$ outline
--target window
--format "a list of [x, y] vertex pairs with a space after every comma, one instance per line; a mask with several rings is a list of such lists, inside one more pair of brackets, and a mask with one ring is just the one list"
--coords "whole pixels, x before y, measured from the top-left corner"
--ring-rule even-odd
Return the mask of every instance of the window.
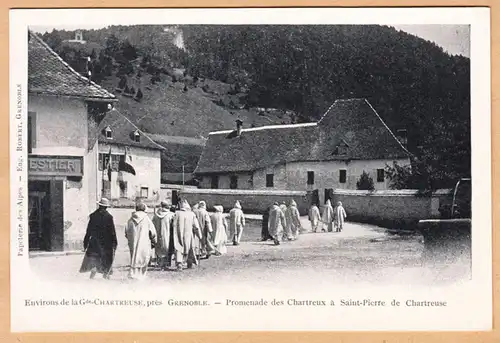
[[32, 142], [32, 131], [31, 127], [32, 123], [32, 119], [29, 115], [28, 118], [28, 140], [27, 145], [28, 153], [32, 153], [32, 147], [33, 149]]
[[308, 171], [307, 174], [307, 185], [314, 185], [314, 172], [312, 171]]
[[109, 155], [104, 153], [100, 153], [99, 156], [99, 170], [101, 171], [105, 169], [106, 169], [109, 157]]
[[266, 174], [266, 187], [274, 187], [274, 174]]
[[385, 176], [384, 169], [377, 169], [377, 182], [384, 182], [385, 178]]
[[110, 126], [106, 127], [105, 132], [105, 137], [108, 139], [112, 139], [112, 131], [110, 127], [108, 127]]
[[148, 187], [141, 187], [140, 193], [140, 197], [143, 198], [148, 198]]
[[32, 153], [32, 149], [36, 147], [36, 113], [34, 112], [28, 112], [28, 130], [27, 145], [28, 153]]
[[232, 175], [231, 177], [230, 175], [230, 189], [237, 189], [237, 185], [238, 177], [236, 175]]
[[217, 189], [218, 187], [219, 181], [219, 177], [217, 175], [213, 175], [215, 176], [212, 176], [211, 181], [211, 188], [213, 189]]
[[139, 131], [135, 131], [133, 134], [133, 140], [136, 142], [140, 142], [140, 135]]
[[120, 181], [119, 184], [120, 192], [120, 196], [121, 198], [125, 198], [127, 197], [127, 193], [128, 185], [127, 181]]
[[346, 183], [346, 170], [344, 169], [340, 169], [339, 172], [339, 183]]
[[[101, 171], [106, 169], [107, 167], [108, 162], [109, 158], [109, 154], [107, 153], [100, 153], [99, 156], [99, 170]], [[118, 171], [119, 161], [123, 159], [125, 155], [116, 155], [112, 154], [111, 157], [111, 167], [112, 171]]]

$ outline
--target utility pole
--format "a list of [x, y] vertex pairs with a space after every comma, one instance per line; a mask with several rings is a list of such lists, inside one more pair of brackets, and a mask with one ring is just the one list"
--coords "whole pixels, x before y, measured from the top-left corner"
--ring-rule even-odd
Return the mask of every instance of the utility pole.
[[184, 189], [185, 179], [184, 163], [182, 166], [182, 185]]

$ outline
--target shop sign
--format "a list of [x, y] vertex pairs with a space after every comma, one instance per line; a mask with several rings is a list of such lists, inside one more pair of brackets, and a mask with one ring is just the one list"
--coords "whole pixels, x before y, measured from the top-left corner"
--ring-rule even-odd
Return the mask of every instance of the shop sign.
[[83, 157], [65, 156], [35, 156], [31, 155], [28, 159], [28, 175], [60, 176], [83, 176]]

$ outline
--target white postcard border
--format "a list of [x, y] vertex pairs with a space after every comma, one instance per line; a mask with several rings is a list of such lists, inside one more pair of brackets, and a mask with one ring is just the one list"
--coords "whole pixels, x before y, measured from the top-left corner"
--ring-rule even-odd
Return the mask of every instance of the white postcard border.
[[[133, 9], [11, 10], [10, 16], [10, 100], [11, 244], [11, 323], [13, 331], [109, 331], [208, 330], [212, 331], [235, 330], [423, 330], [489, 330], [492, 326], [491, 182], [491, 147], [490, 24], [489, 8], [396, 8], [278, 9]], [[338, 294], [356, 294], [368, 297], [403, 297], [427, 298], [437, 297], [446, 298], [453, 304], [443, 311], [432, 312], [428, 309], [406, 310], [388, 308], [381, 312], [346, 309], [333, 314], [317, 308], [296, 310], [269, 308], [233, 308], [216, 311], [199, 310], [198, 315], [207, 320], [194, 326], [191, 321], [179, 321], [168, 325], [157, 319], [163, 316], [190, 316], [195, 309], [176, 308], [174, 313], [169, 309], [114, 309], [104, 308], [97, 313], [76, 308], [27, 308], [22, 306], [24, 298], [40, 294], [42, 285], [46, 287], [46, 296], [69, 296], [76, 294], [85, 294], [86, 290], [78, 287], [60, 289], [57, 284], [43, 283], [37, 284], [30, 275], [27, 250], [19, 257], [21, 244], [27, 249], [27, 160], [26, 145], [22, 151], [15, 151], [18, 138], [16, 125], [27, 122], [27, 26], [52, 25], [56, 23], [71, 25], [81, 22], [83, 27], [103, 22], [107, 25], [126, 24], [318, 24], [471, 24], [471, 104], [473, 199], [473, 281], [446, 290], [446, 294], [437, 288], [408, 289], [362, 285], [318, 291], [316, 297]], [[257, 292], [247, 285], [228, 285], [224, 290], [225, 296], [243, 299], [255, 297], [294, 296], [279, 289], [268, 289]], [[201, 287], [205, 297], [213, 299], [220, 297], [221, 289], [217, 290], [200, 286], [189, 285], [180, 290], [172, 286], [161, 286], [162, 292], [175, 292], [185, 299], [199, 297]], [[134, 298], [143, 296], [150, 291], [124, 286], [114, 290], [101, 289], [99, 295], [104, 298], [120, 291], [120, 296]], [[21, 84], [21, 118], [17, 118], [17, 86]], [[305, 321], [298, 327], [291, 318], [299, 314]], [[134, 314], [144, 319], [138, 323], [130, 320]], [[314, 316], [316, 321], [309, 320], [306, 316]], [[238, 321], [242, 317], [248, 320], [244, 323]], [[19, 217], [19, 210], [23, 210], [25, 214]], [[23, 229], [20, 241], [20, 225]], [[27, 136], [23, 130], [22, 139]]]

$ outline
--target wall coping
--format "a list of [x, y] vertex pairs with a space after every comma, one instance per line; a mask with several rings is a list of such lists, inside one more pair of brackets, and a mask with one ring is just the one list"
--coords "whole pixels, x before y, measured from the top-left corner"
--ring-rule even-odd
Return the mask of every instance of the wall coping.
[[248, 195], [274, 195], [276, 196], [283, 195], [307, 196], [307, 191], [300, 191], [278, 190], [253, 190], [231, 189], [202, 189], [198, 188], [192, 189], [184, 188], [181, 192], [188, 194], [207, 194], [230, 195], [239, 195], [243, 196]]
[[183, 188], [186, 189], [199, 189], [195, 186], [189, 185], [181, 186], [183, 185], [173, 184], [161, 184], [160, 187], [161, 189], [165, 189], [182, 190]]
[[[411, 197], [416, 196], [421, 194], [421, 191], [413, 189], [393, 190], [377, 190], [373, 191], [359, 190], [355, 190], [335, 189], [333, 192], [334, 195], [345, 195], [368, 196], [378, 196], [391, 197], [389, 196], [398, 197], [404, 196]], [[451, 194], [452, 190], [450, 189], [440, 189], [432, 192], [432, 196], [447, 195]]]

